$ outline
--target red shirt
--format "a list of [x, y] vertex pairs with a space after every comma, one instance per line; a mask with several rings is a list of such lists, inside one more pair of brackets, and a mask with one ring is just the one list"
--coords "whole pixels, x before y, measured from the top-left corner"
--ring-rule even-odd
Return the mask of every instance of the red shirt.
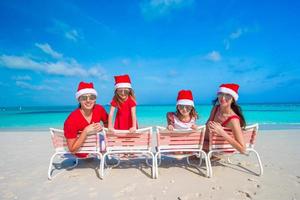
[[126, 101], [125, 101], [120, 105], [118, 106], [117, 102], [113, 100], [111, 102], [111, 106], [116, 107], [117, 107], [117, 113], [115, 119], [114, 128], [120, 130], [128, 130], [133, 126], [132, 123], [132, 119], [131, 108], [136, 106], [136, 102], [130, 97], [128, 97]]
[[[93, 109], [92, 114], [92, 118], [90, 123], [86, 120], [80, 111], [80, 108], [78, 108], [71, 113], [66, 120], [64, 124], [64, 134], [67, 139], [73, 139], [78, 137], [78, 133], [84, 129], [85, 127], [94, 122], [95, 123], [97, 123], [101, 121], [105, 124], [107, 123], [108, 119], [108, 115], [104, 108], [100, 105], [96, 104]], [[78, 154], [79, 157], [81, 157], [84, 155], [80, 155]]]

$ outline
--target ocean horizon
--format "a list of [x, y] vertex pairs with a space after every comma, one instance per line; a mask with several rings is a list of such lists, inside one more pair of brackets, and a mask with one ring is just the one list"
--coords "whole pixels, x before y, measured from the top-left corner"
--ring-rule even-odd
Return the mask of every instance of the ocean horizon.
[[[63, 128], [64, 121], [67, 117], [77, 106], [26, 106], [4, 107], [0, 107], [0, 130], [4, 131], [40, 130], [46, 130], [51, 127], [58, 128]], [[257, 123], [260, 125], [260, 129], [291, 129], [300, 128], [300, 103], [248, 103], [240, 105], [243, 111], [247, 125]], [[175, 105], [137, 105], [137, 116], [139, 127], [154, 126], [166, 126], [166, 113], [168, 112], [175, 111]], [[209, 116], [212, 106], [211, 104], [199, 104], [195, 106], [199, 116], [196, 124], [201, 125], [205, 124]], [[104, 106], [107, 112], [109, 111], [109, 105]]]

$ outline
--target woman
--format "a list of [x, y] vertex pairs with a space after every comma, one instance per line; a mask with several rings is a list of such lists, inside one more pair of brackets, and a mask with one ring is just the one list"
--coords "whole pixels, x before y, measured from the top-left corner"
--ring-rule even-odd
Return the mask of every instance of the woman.
[[[238, 99], [238, 93], [239, 85], [235, 84], [222, 84], [219, 88], [218, 93], [218, 97], [213, 102], [214, 106], [211, 112], [209, 119], [207, 123], [208, 130], [205, 136], [205, 147], [207, 151], [208, 149], [209, 136], [208, 134], [213, 132], [218, 134], [222, 136], [227, 141], [236, 149], [241, 153], [245, 153], [246, 148], [242, 132], [242, 128], [246, 126], [245, 120], [241, 110], [238, 104], [236, 103]], [[225, 130], [224, 132], [224, 127], [231, 129], [234, 137], [229, 136]]]
[[[92, 133], [96, 133], [102, 130], [103, 126], [107, 127], [108, 117], [107, 113], [104, 108], [100, 105], [96, 104], [97, 93], [92, 83], [79, 82], [78, 89], [76, 93], [76, 98], [79, 103], [79, 107], [70, 114], [66, 120], [64, 124], [64, 134], [67, 140], [68, 149], [77, 156], [82, 158], [87, 157], [88, 154], [75, 154], [76, 152], [81, 146], [85, 140], [87, 135]], [[102, 121], [103, 125], [100, 124], [100, 121]]]

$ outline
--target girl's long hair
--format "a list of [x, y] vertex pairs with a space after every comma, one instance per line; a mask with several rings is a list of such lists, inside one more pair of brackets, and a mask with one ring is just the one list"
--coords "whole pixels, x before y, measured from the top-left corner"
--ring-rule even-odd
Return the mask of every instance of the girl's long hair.
[[[117, 104], [119, 108], [120, 106], [124, 101], [124, 100], [120, 98], [121, 97], [117, 94], [117, 90], [115, 90], [114, 93], [113, 101], [114, 100]], [[129, 90], [128, 98], [130, 98], [134, 101], [136, 102], [136, 98], [134, 92], [130, 87]]]
[[[193, 107], [189, 114], [190, 118], [193, 118], [198, 119], [199, 116], [198, 115], [195, 109], [195, 107]], [[177, 115], [180, 120], [183, 118], [183, 117], [178, 108], [178, 106], [176, 106], [176, 117]]]
[[[238, 105], [234, 99], [232, 99], [231, 108], [239, 117], [240, 119], [240, 124], [242, 128], [245, 128], [246, 124], [245, 118], [242, 112], [242, 110], [240, 106]], [[218, 105], [218, 98], [216, 98], [216, 99], [212, 101], [212, 103], [214, 106]]]

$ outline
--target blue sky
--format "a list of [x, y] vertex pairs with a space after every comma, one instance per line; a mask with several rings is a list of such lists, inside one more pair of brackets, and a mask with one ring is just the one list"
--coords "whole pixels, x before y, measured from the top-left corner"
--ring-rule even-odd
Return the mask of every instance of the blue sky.
[[296, 1], [263, 1], [253, 0], [249, 1], [191, 0], [159, 0], [139, 1], [135, 0], [111, 1], [21, 1], [8, 0], [0, 2], [0, 85], [2, 92], [0, 99], [0, 106], [76, 105], [75, 92], [80, 81], [94, 82], [99, 95], [98, 103], [108, 104], [113, 96], [114, 75], [130, 74], [139, 104], [175, 104], [178, 89], [192, 89], [196, 103], [209, 103], [215, 96], [216, 90], [221, 83], [235, 82], [240, 85], [240, 103], [275, 102], [300, 102], [300, 55], [299, 51], [300, 39], [300, 3]]

